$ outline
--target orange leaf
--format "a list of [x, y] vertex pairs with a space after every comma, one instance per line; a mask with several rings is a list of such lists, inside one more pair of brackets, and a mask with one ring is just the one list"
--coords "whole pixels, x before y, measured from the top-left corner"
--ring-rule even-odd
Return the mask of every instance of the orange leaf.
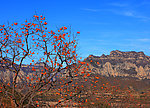
[[64, 30], [68, 28], [64, 26]]
[[99, 79], [99, 77], [94, 77], [97, 79]]
[[19, 23], [14, 23], [14, 25], [17, 25]]
[[47, 25], [47, 22], [44, 22], [44, 25]]

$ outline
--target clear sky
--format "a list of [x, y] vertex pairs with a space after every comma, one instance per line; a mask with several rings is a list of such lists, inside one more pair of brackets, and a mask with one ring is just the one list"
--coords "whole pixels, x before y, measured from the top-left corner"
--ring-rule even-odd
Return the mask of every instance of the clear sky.
[[36, 12], [40, 15], [42, 14], [46, 17], [48, 24], [49, 28], [52, 28], [52, 30], [56, 30], [56, 26], [69, 26], [71, 25], [74, 32], [78, 31], [82, 32], [81, 33], [78, 39], [79, 39], [79, 46], [80, 46], [79, 50], [82, 57], [86, 57], [90, 54], [97, 55], [105, 54], [109, 54], [111, 50], [132, 51], [142, 51], [146, 53], [144, 54], [150, 55], [150, 0], [0, 0], [0, 24], [5, 24], [8, 22], [23, 22], [27, 19], [30, 19]]

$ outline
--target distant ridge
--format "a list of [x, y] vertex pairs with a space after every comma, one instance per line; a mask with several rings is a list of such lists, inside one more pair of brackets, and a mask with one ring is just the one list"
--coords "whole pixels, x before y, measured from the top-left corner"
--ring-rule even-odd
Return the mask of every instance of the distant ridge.
[[[113, 50], [115, 51], [111, 51], [109, 55], [101, 54], [103, 55], [99, 56], [90, 55], [86, 58], [83, 61], [89, 64], [88, 68], [92, 70], [91, 71], [90, 73], [95, 74], [99, 74], [103, 76], [112, 77], [126, 77], [131, 78], [146, 79], [150, 79], [150, 56], [145, 55], [144, 52], [140, 52], [130, 51], [125, 52], [117, 50]], [[42, 63], [37, 63], [35, 67], [35, 65], [30, 65], [22, 64], [22, 66], [21, 70], [19, 74], [19, 77], [17, 82], [21, 82], [21, 76], [26, 76], [33, 77], [33, 74], [40, 74], [40, 72], [44, 67], [44, 63], [40, 62]], [[5, 68], [5, 64], [9, 66], [9, 64], [0, 63], [0, 80], [2, 80], [5, 82], [7, 82], [12, 81], [12, 80], [14, 73]], [[32, 67], [34, 67], [36, 70], [37, 71], [33, 71]], [[65, 70], [61, 71], [64, 72], [65, 72]], [[82, 64], [84, 65], [86, 64]], [[85, 66], [81, 66], [83, 67]]]
[[[90, 64], [90, 68], [92, 69], [92, 73], [97, 73], [106, 76], [112, 76], [117, 77], [115, 76], [128, 77], [132, 77], [142, 79], [150, 79], [150, 56], [145, 55], [144, 52], [128, 51], [125, 52], [117, 50], [113, 50], [115, 51], [111, 51], [109, 55], [105, 55], [103, 54], [100, 56], [89, 55], [84, 61]], [[91, 61], [92, 59], [92, 63]]]

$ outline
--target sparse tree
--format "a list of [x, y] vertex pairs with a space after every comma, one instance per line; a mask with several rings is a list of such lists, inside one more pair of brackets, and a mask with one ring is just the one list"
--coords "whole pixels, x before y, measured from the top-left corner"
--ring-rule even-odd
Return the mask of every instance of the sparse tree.
[[[41, 94], [44, 94], [50, 91], [54, 91], [55, 95], [60, 96], [57, 101], [56, 105], [71, 99], [76, 96], [81, 92], [79, 89], [80, 86], [70, 85], [74, 80], [74, 85], [75, 83], [74, 79], [79, 75], [83, 74], [85, 79], [85, 75], [89, 75], [89, 73], [85, 72], [86, 69], [82, 71], [78, 69], [82, 66], [76, 63], [86, 64], [78, 60], [78, 56], [76, 52], [77, 40], [76, 36], [80, 35], [80, 31], [74, 34], [64, 26], [60, 28], [55, 31], [49, 30], [47, 27], [47, 23], [44, 16], [34, 15], [31, 21], [27, 20], [22, 24], [16, 22], [12, 24], [4, 25], [0, 25], [0, 66], [1, 72], [0, 70], [1, 80], [1, 96], [6, 97], [7, 101], [11, 103], [11, 107], [17, 107], [21, 108], [26, 107], [34, 107], [41, 106], [45, 104], [45, 106], [49, 107], [52, 105], [45, 103], [41, 103], [35, 98]], [[24, 61], [29, 64], [24, 65]], [[7, 75], [9, 76], [10, 80], [7, 79]], [[70, 91], [74, 90], [74, 94]], [[1, 100], [2, 102], [2, 97]]]

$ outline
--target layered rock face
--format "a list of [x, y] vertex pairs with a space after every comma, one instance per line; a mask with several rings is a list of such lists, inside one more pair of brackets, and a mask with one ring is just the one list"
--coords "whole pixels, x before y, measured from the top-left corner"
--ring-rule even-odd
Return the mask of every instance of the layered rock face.
[[104, 55], [104, 54], [101, 56], [95, 56], [91, 55], [84, 60], [85, 62], [89, 63], [89, 66], [91, 70], [92, 68], [92, 73], [95, 73], [100, 74], [106, 76], [112, 76], [117, 77], [115, 76], [128, 77], [133, 77], [141, 79], [150, 79], [150, 56], [146, 56], [143, 52], [138, 52], [132, 51], [128, 52], [124, 52], [116, 50], [110, 52], [110, 55]]
[[[32, 65], [28, 65], [22, 64], [22, 66], [19, 72], [16, 82], [19, 83], [29, 82], [30, 81], [25, 78], [28, 77], [33, 78], [34, 76], [32, 75], [39, 75], [41, 74], [41, 70], [44, 69], [44, 64], [42, 63], [37, 63], [36, 66]], [[7, 83], [12, 82], [13, 82], [13, 79], [15, 75], [15, 72], [13, 72], [14, 68], [11, 66], [12, 65], [8, 63], [6, 64], [0, 61], [0, 81], [3, 82]], [[15, 66], [16, 68], [20, 66], [16, 64]], [[31, 82], [34, 83], [34, 81]], [[35, 72], [34, 70], [35, 68]]]
[[[110, 51], [110, 55], [106, 55], [98, 56], [91, 55], [84, 60], [85, 62], [89, 64], [89, 69], [91, 69], [93, 74], [100, 74], [107, 77], [111, 76], [118, 77], [116, 76], [125, 77], [130, 77], [142, 79], [150, 79], [150, 56], [146, 56], [143, 52], [138, 52], [132, 51], [128, 52], [124, 52], [116, 50], [111, 52]], [[21, 82], [25, 81], [26, 77], [28, 77], [32, 78], [34, 73], [34, 75], [39, 75], [41, 74], [41, 70], [44, 69], [44, 64], [42, 63], [37, 63], [37, 65], [36, 66], [32, 65], [27, 65], [23, 64], [19, 74], [19, 76], [17, 80], [17, 83], [21, 83]], [[6, 65], [13, 69], [14, 68], [10, 66], [12, 65], [1, 63], [0, 61], [0, 80], [3, 82], [12, 82], [15, 75], [15, 73], [6, 68], [5, 64]], [[36, 71], [33, 70], [33, 66], [34, 68]], [[61, 73], [65, 73], [65, 71]]]

